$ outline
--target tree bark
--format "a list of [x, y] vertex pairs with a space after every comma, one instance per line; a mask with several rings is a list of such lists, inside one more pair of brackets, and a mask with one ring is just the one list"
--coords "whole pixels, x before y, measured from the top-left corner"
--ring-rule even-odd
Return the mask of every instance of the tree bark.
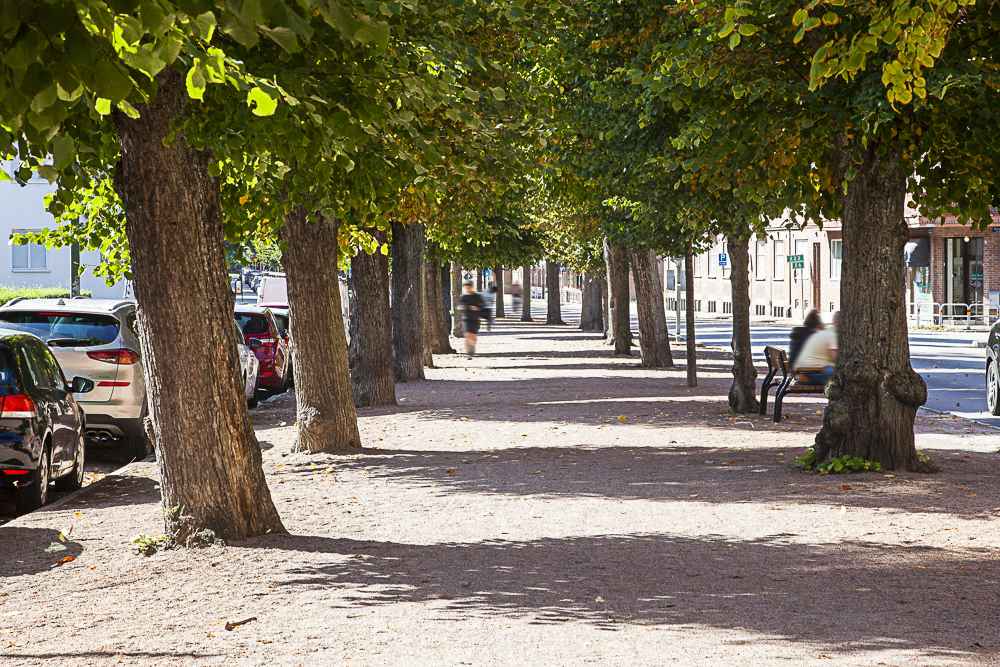
[[581, 316], [579, 328], [583, 331], [604, 331], [603, 304], [601, 293], [602, 286], [600, 278], [596, 278], [590, 274], [585, 274], [584, 278], [581, 308]]
[[495, 296], [495, 319], [497, 319], [505, 317], [504, 290], [503, 269], [503, 265], [497, 265], [494, 269], [496, 280], [497, 292]]
[[[886, 469], [924, 469], [915, 450], [913, 427], [916, 409], [927, 400], [925, 381], [911, 369], [905, 303], [903, 248], [910, 235], [904, 217], [906, 175], [897, 168], [898, 153], [891, 150], [881, 160], [877, 154], [878, 144], [872, 143], [867, 148], [841, 149], [835, 152], [834, 165], [843, 180], [847, 170], [854, 167], [857, 176], [847, 184], [843, 200], [843, 250], [841, 290], [843, 294], [838, 362], [826, 392], [829, 402], [824, 414], [824, 424], [816, 439], [814, 452], [819, 461], [847, 455], [878, 462]], [[841, 138], [838, 144], [845, 145], [848, 140]]]
[[421, 313], [422, 317], [422, 363], [425, 368], [434, 368], [432, 347], [433, 339], [433, 322], [432, 318], [433, 310], [433, 284], [437, 283], [436, 271], [433, 276], [429, 268], [429, 263], [426, 258], [421, 256], [421, 296], [424, 306]]
[[395, 380], [402, 382], [424, 379], [423, 292], [422, 286], [423, 275], [424, 231], [422, 223], [412, 223], [407, 225], [394, 221], [392, 225], [392, 292], [391, 311]]
[[531, 314], [531, 264], [525, 264], [523, 268], [524, 273], [523, 290], [522, 307], [521, 322], [533, 322]]
[[452, 321], [452, 335], [457, 338], [464, 338], [464, 331], [458, 307], [459, 299], [462, 293], [463, 275], [461, 265], [457, 262], [452, 262], [451, 289]]
[[686, 348], [687, 354], [686, 387], [697, 387], [697, 374], [695, 328], [694, 301], [693, 256], [692, 242], [688, 241], [685, 246], [685, 274], [686, 283], [685, 287], [686, 309]]
[[603, 276], [598, 279], [600, 286], [600, 290], [602, 317], [603, 333], [605, 339], [610, 338], [610, 330], [611, 326], [609, 301], [609, 285], [606, 277]]
[[607, 268], [609, 291], [608, 305], [609, 313], [609, 337], [606, 344], [615, 348], [615, 354], [629, 355], [632, 343], [630, 315], [629, 308], [629, 289], [628, 278], [629, 274], [628, 253], [624, 246], [604, 238], [604, 255]]
[[652, 251], [632, 251], [630, 255], [633, 277], [636, 289], [641, 366], [655, 368], [673, 367], [673, 361], [669, 341], [663, 298], [663, 293], [658, 274], [656, 263], [656, 253]]
[[732, 368], [733, 380], [728, 396], [729, 405], [734, 413], [756, 413], [759, 406], [756, 390], [757, 372], [753, 364], [750, 334], [750, 320], [749, 237], [739, 239], [729, 238], [728, 243], [729, 260], [732, 264], [730, 277], [733, 313], [733, 321], [731, 345], [733, 356], [733, 364]]
[[[392, 346], [390, 304], [389, 257], [378, 249], [371, 256], [362, 251], [352, 258], [349, 282], [354, 297], [350, 321], [351, 337], [349, 351], [353, 394], [356, 406], [396, 405], [396, 401]], [[382, 247], [388, 240], [387, 230], [378, 230], [372, 233]]]
[[338, 248], [338, 233], [342, 221], [327, 218], [311, 223], [304, 206], [297, 206], [287, 214], [281, 235], [287, 246], [282, 262], [286, 271], [290, 321], [292, 354], [297, 417], [297, 433], [292, 452], [340, 452], [360, 449], [361, 445], [352, 391], [346, 337], [341, 306], [340, 287], [336, 261], [330, 257], [331, 249]]
[[[452, 323], [451, 311], [452, 305], [452, 300], [451, 291], [452, 287], [451, 280], [451, 262], [443, 262], [441, 265], [441, 273], [439, 279], [439, 288], [442, 299], [442, 314], [445, 323], [444, 334], [448, 338]], [[448, 346], [450, 349], [450, 337], [448, 340]]]
[[554, 261], [547, 259], [546, 264], [547, 309], [546, 324], [555, 324], [560, 325], [565, 324], [561, 317], [561, 301], [560, 272], [559, 265]]
[[158, 75], [159, 89], [149, 105], [137, 105], [140, 117], [134, 120], [119, 111], [112, 114], [121, 152], [113, 182], [124, 206], [149, 412], [145, 428], [157, 451], [166, 535], [171, 543], [188, 545], [285, 531], [266, 484], [261, 465], [261, 452], [250, 420], [240, 374], [233, 321], [234, 298], [227, 277], [219, 184], [208, 172], [210, 153], [193, 149], [179, 134], [165, 147], [164, 140], [189, 99], [182, 76], [169, 66]]
[[430, 349], [433, 354], [454, 354], [455, 351], [450, 344], [445, 313], [445, 307], [442, 289], [442, 264], [427, 260], [426, 265], [426, 311], [429, 315], [428, 330], [428, 337], [430, 341]]

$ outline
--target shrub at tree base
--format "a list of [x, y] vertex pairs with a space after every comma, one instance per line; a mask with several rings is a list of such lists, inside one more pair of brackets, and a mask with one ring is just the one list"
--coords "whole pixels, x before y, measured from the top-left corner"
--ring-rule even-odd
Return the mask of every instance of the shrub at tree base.
[[[29, 287], [6, 285], [0, 285], [0, 306], [4, 305], [16, 298], [23, 297], [31, 299], [40, 298], [71, 298], [71, 293], [69, 289], [59, 287], [49, 288], [37, 286]], [[91, 292], [82, 290], [81, 295], [91, 297]]]

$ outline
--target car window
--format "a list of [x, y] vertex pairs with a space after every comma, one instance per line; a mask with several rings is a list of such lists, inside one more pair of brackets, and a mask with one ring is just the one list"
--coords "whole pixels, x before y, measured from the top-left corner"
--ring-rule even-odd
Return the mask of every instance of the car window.
[[286, 337], [286, 333], [289, 328], [288, 320], [288, 316], [275, 313], [273, 313], [274, 317], [277, 322], [279, 330], [281, 337]]
[[135, 311], [131, 311], [126, 317], [126, 325], [132, 333], [138, 340], [139, 337], [138, 327], [137, 320], [137, 316]]
[[20, 393], [17, 387], [15, 367], [9, 350], [2, 350], [0, 353], [0, 396], [6, 396]]
[[0, 322], [6, 328], [32, 333], [53, 345], [65, 347], [81, 347], [105, 345], [116, 340], [118, 336], [120, 323], [117, 319], [109, 315], [93, 314], [30, 312], [0, 312]]
[[258, 314], [245, 314], [237, 313], [235, 316], [236, 321], [239, 325], [243, 335], [248, 335], [252, 336], [265, 335], [270, 332], [270, 327], [268, 319], [264, 315]]
[[26, 367], [34, 387], [45, 387], [46, 383], [40, 368], [36, 362], [33, 355], [25, 348], [21, 347], [19, 351]]
[[31, 364], [37, 374], [36, 386], [50, 388], [65, 388], [65, 384], [59, 364], [43, 343], [35, 339], [29, 339], [24, 342], [24, 347], [28, 352]]

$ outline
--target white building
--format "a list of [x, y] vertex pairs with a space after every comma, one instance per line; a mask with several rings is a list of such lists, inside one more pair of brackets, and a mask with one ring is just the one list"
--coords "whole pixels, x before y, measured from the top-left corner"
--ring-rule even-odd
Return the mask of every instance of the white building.
[[[0, 237], [8, 242], [6, 251], [0, 251], [0, 284], [6, 285], [32, 287], [62, 287], [69, 289], [71, 281], [71, 247], [46, 249], [43, 245], [30, 244], [23, 247], [10, 242], [11, 234], [56, 227], [56, 220], [45, 210], [44, 197], [56, 189], [44, 179], [36, 177], [23, 187], [13, 181], [0, 181]], [[82, 250], [80, 254], [80, 264], [87, 268], [81, 276], [81, 289], [92, 292], [94, 298], [123, 298], [125, 291], [124, 281], [110, 287], [105, 284], [103, 277], [95, 277], [91, 269], [101, 261], [100, 252]], [[11, 161], [0, 162], [7, 175], [12, 175], [15, 164]]]

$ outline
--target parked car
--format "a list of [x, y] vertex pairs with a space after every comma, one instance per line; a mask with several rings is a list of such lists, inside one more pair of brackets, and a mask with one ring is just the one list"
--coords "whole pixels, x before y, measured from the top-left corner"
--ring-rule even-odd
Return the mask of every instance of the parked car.
[[144, 373], [137, 333], [135, 302], [130, 300], [62, 299], [28, 299], [18, 298], [0, 308], [0, 327], [34, 334], [45, 342], [67, 375], [84, 377], [93, 381], [97, 387], [85, 396], [76, 397], [87, 412], [87, 443], [90, 448], [113, 450], [122, 461], [143, 459], [153, 451], [143, 423], [148, 411]]
[[257, 290], [258, 298], [257, 305], [263, 307], [274, 307], [288, 309], [287, 284], [285, 276], [264, 275], [260, 279]]
[[248, 407], [255, 408], [259, 403], [259, 362], [254, 351], [262, 345], [258, 339], [250, 339], [250, 345], [245, 340], [239, 325], [234, 321], [238, 341], [239, 367], [244, 386]]
[[85, 456], [85, 414], [75, 397], [94, 390], [94, 381], [76, 376], [69, 385], [57, 360], [39, 337], [17, 330], [0, 330], [0, 487], [13, 488], [17, 511], [24, 514], [47, 504], [51, 480], [58, 490], [72, 491], [82, 487]]
[[1000, 417], [1000, 369], [998, 365], [1000, 361], [1000, 320], [990, 330], [986, 347], [986, 384], [987, 406], [992, 415]]
[[[237, 305], [235, 309], [235, 317], [247, 345], [252, 348], [259, 363], [259, 387], [273, 394], [283, 393], [287, 388], [289, 380], [290, 360], [289, 348], [282, 330], [270, 309], [252, 306]], [[258, 340], [260, 344], [257, 348], [252, 340]]]

